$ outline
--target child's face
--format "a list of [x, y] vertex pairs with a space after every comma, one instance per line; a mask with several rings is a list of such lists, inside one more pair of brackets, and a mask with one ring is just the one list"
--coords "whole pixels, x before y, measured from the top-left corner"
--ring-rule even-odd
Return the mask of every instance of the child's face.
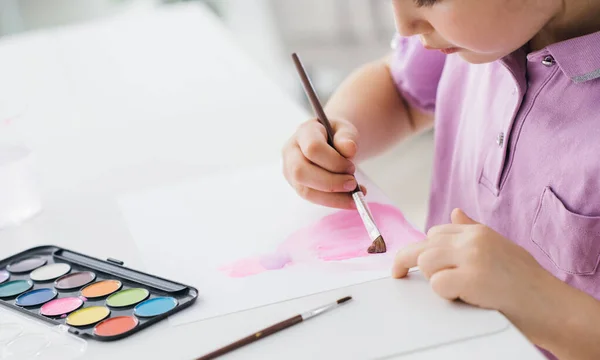
[[396, 25], [401, 36], [420, 35], [423, 43], [427, 48], [443, 49], [445, 53], [457, 52], [462, 58], [471, 63], [482, 63], [494, 61], [509, 54], [527, 43], [548, 23], [560, 7], [562, 0], [393, 0]]

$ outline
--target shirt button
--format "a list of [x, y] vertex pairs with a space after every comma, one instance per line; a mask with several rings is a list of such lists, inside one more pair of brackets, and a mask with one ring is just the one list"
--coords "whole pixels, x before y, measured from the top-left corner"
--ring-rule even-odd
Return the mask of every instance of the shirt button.
[[513, 88], [511, 92], [513, 94], [511, 95], [516, 95], [518, 90], [517, 90], [516, 86], [515, 88]]
[[503, 132], [501, 132], [497, 135], [496, 142], [499, 147], [502, 147], [504, 143], [504, 140], [505, 136]]
[[542, 64], [548, 67], [553, 66], [555, 63], [555, 61], [553, 57], [551, 56], [547, 56], [542, 60]]

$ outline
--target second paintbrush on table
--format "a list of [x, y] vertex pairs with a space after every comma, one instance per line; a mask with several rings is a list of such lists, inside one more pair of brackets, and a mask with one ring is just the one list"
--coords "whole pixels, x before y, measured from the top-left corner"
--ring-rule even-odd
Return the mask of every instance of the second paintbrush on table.
[[306, 312], [287, 319], [280, 322], [241, 339], [196, 359], [197, 360], [211, 360], [250, 344], [302, 322], [336, 308], [340, 305], [352, 299], [352, 297], [348, 296], [337, 300], [337, 301]]
[[[358, 183], [356, 189], [352, 191], [352, 196], [362, 220], [372, 242], [368, 249], [368, 253], [384, 253], [387, 251], [385, 242], [376, 224]], [[297, 54], [293, 53], [292, 56], [296, 69], [300, 77], [306, 94], [313, 108], [320, 123], [325, 127], [327, 134], [327, 141], [330, 146], [335, 149], [333, 141], [333, 130], [309, 78]]]

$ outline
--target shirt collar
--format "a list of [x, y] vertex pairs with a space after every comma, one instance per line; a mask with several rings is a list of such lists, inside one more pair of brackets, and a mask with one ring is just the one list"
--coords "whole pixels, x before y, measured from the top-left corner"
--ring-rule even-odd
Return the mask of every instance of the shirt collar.
[[[536, 53], [541, 53], [552, 56], [553, 60], [558, 64], [563, 73], [576, 83], [581, 83], [600, 78], [600, 31], [594, 33], [552, 44]], [[532, 53], [527, 58], [538, 56], [543, 54]]]

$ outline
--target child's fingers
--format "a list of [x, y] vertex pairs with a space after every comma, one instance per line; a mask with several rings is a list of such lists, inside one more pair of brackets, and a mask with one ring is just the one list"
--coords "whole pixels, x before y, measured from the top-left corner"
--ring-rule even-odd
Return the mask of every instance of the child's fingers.
[[348, 134], [344, 132], [337, 132], [334, 136], [334, 143], [335, 147], [339, 152], [342, 156], [348, 159], [353, 159], [356, 155], [358, 148], [356, 141]]
[[427, 279], [431, 278], [436, 273], [442, 270], [457, 267], [456, 256], [456, 252], [448, 247], [431, 247], [420, 253], [417, 259], [417, 266]]
[[359, 185], [361, 190], [362, 190], [364, 196], [368, 195], [367, 194], [367, 188], [363, 185]]
[[351, 175], [337, 174], [332, 173], [309, 162], [302, 154], [298, 147], [296, 153], [290, 156], [295, 159], [291, 163], [291, 167], [290, 171], [292, 180], [296, 183], [303, 186], [323, 192], [348, 192], [355, 189], [357, 185], [355, 178]]
[[355, 127], [351, 124], [347, 122], [343, 121], [332, 121], [332, 127], [334, 131], [334, 145], [338, 152], [344, 157], [348, 159], [353, 159], [356, 155], [358, 148], [357, 141], [358, 143], [358, 132]]
[[464, 225], [456, 224], [445, 224], [443, 225], [439, 225], [431, 227], [428, 231], [427, 234], [428, 237], [432, 237], [443, 234], [455, 234], [462, 233], [466, 229]]
[[461, 274], [461, 270], [457, 268], [449, 268], [434, 273], [429, 280], [432, 288], [439, 296], [449, 300], [455, 300], [460, 298], [462, 292], [464, 281], [463, 277]]
[[322, 125], [317, 122], [309, 122], [301, 126], [297, 133], [297, 142], [299, 147], [306, 158], [313, 163], [322, 168], [334, 173], [342, 173], [353, 174], [355, 170], [354, 164], [349, 160], [344, 157], [333, 148], [327, 144], [327, 139], [325, 129]]
[[420, 254], [426, 249], [428, 245], [428, 240], [423, 241], [411, 244], [398, 251], [395, 258], [392, 270], [392, 277], [396, 278], [400, 278], [405, 277], [408, 273], [409, 269], [417, 266], [417, 260]]
[[354, 201], [349, 193], [337, 193], [323, 192], [301, 185], [296, 185], [295, 188], [297, 192], [301, 197], [310, 202], [320, 205], [328, 207], [348, 210], [355, 209]]
[[455, 236], [454, 234], [442, 234], [432, 237], [428, 237], [426, 240], [411, 244], [398, 251], [396, 255], [392, 271], [392, 276], [395, 278], [400, 278], [406, 276], [411, 268], [419, 266], [419, 259], [424, 252], [439, 248], [443, 251], [451, 252], [452, 249], [450, 245], [454, 242]]
[[459, 224], [470, 225], [479, 224], [474, 220], [468, 216], [465, 212], [460, 209], [457, 208], [452, 211], [451, 216], [451, 220], [453, 224]]

